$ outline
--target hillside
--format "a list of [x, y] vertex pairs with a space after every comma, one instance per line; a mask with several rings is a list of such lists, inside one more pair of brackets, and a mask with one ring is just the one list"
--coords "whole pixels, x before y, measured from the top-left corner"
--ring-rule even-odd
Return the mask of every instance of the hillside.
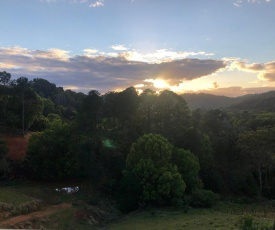
[[270, 91], [265, 93], [259, 94], [250, 94], [234, 98], [224, 96], [220, 96], [202, 93], [198, 94], [184, 94], [182, 95], [188, 104], [189, 108], [192, 109], [200, 108], [203, 109], [215, 109], [240, 110], [254, 111], [256, 112], [263, 111], [267, 111], [271, 112], [275, 111], [275, 91]]
[[260, 94], [250, 95], [247, 97], [242, 97], [236, 98], [237, 100], [233, 104], [228, 107], [231, 110], [243, 110], [259, 112], [259, 111], [274, 112], [275, 112], [275, 91], [271, 91], [264, 93]]
[[229, 106], [234, 102], [235, 98], [232, 98], [224, 96], [220, 96], [209, 94], [201, 93], [197, 94], [193, 94], [187, 93], [182, 95], [188, 104], [189, 108], [192, 109], [200, 108], [203, 109], [211, 109], [224, 108]]

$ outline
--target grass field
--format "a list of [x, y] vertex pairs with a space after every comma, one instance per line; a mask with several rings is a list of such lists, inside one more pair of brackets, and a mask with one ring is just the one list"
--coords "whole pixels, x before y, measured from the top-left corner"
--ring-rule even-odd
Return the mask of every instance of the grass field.
[[0, 202], [10, 203], [16, 205], [30, 201], [33, 199], [40, 199], [47, 202], [46, 207], [53, 205], [64, 203], [72, 203], [73, 205], [69, 208], [57, 210], [55, 213], [41, 218], [39, 223], [46, 229], [78, 229], [83, 230], [88, 229], [125, 230], [162, 230], [166, 230], [173, 229], [178, 230], [182, 229], [189, 230], [206, 230], [219, 229], [223, 230], [234, 229], [239, 229], [240, 221], [244, 216], [252, 216], [259, 230], [264, 226], [268, 226], [271, 230], [275, 219], [275, 207], [271, 201], [265, 204], [238, 204], [230, 202], [222, 202], [210, 209], [197, 209], [191, 208], [187, 209], [153, 209], [145, 211], [139, 211], [125, 215], [119, 215], [115, 222], [104, 224], [99, 221], [99, 226], [97, 221], [91, 224], [91, 215], [95, 213], [88, 210], [86, 204], [91, 201], [91, 195], [89, 189], [82, 190], [77, 194], [70, 195], [58, 193], [54, 191], [55, 185], [51, 185], [43, 186], [43, 184], [27, 183], [19, 183], [17, 184], [0, 188]]
[[25, 202], [31, 201], [32, 199], [31, 197], [25, 194], [20, 193], [17, 189], [13, 188], [5, 187], [1, 188], [0, 189], [0, 202], [4, 202], [9, 204], [18, 205]]
[[[179, 210], [177, 211], [165, 210], [153, 212], [149, 212], [137, 213], [127, 216], [122, 220], [116, 223], [111, 224], [105, 229], [112, 230], [129, 230], [127, 229], [136, 230], [140, 229], [145, 230], [167, 230], [171, 229], [175, 230], [179, 229], [192, 230], [202, 230], [219, 229], [223, 230], [234, 229], [239, 229], [239, 226], [242, 215], [238, 214], [231, 214], [226, 212], [218, 211], [210, 209], [192, 209], [185, 213]], [[273, 223], [273, 219], [270, 217], [262, 218], [264, 217], [254, 217], [255, 221], [259, 223], [259, 226], [267, 226], [271, 227]]]

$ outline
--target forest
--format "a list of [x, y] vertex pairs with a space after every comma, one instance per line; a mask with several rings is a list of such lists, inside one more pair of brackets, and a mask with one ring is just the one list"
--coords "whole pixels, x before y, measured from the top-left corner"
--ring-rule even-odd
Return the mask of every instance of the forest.
[[[210, 207], [222, 197], [230, 196], [248, 199], [274, 199], [275, 189], [275, 127], [274, 92], [245, 97], [240, 100], [235, 99], [230, 106], [227, 99], [226, 106], [213, 108], [205, 106], [201, 108], [188, 104], [184, 94], [180, 95], [168, 90], [158, 92], [148, 89], [139, 94], [133, 86], [120, 91], [102, 94], [94, 89], [87, 94], [66, 90], [44, 79], [38, 78], [30, 80], [24, 76], [13, 80], [11, 74], [0, 71], [0, 133], [31, 134], [26, 157], [18, 162], [13, 161], [7, 156], [8, 150], [4, 140], [0, 140], [0, 174], [1, 185], [17, 178], [44, 181], [56, 181], [82, 179], [88, 180], [94, 188], [116, 201], [120, 210], [125, 213], [141, 208], [152, 207], [183, 206], [187, 204], [196, 207]], [[191, 96], [185, 95], [189, 102]]]

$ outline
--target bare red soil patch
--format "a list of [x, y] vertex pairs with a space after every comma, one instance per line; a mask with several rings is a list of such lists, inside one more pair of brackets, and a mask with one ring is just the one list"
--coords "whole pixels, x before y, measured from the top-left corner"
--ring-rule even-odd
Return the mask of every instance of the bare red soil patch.
[[11, 218], [4, 221], [0, 222], [0, 225], [1, 227], [6, 226], [17, 224], [22, 222], [30, 220], [34, 218], [42, 218], [46, 216], [48, 216], [56, 212], [67, 209], [72, 207], [72, 205], [68, 203], [63, 203], [63, 204], [51, 206], [41, 211], [31, 213], [26, 215], [22, 215], [14, 217]]
[[27, 149], [30, 136], [30, 132], [23, 137], [22, 135], [0, 134], [0, 138], [4, 139], [7, 145], [8, 149], [8, 157], [13, 160], [16, 160], [24, 158], [26, 154]]

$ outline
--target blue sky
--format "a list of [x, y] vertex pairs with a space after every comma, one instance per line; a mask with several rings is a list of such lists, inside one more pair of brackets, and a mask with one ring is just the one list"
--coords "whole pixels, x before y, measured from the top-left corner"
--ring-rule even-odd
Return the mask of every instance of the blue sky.
[[275, 0], [118, 0], [0, 0], [0, 27], [1, 31], [0, 40], [0, 71], [7, 71], [11, 73], [13, 78], [25, 76], [31, 79], [35, 77], [41, 77], [67, 89], [85, 92], [96, 89], [103, 93], [114, 90], [120, 90], [130, 86], [135, 86], [140, 91], [148, 87], [156, 90], [169, 89], [179, 93], [188, 92], [204, 92], [222, 95], [235, 96], [251, 93], [258, 93], [275, 89]]

